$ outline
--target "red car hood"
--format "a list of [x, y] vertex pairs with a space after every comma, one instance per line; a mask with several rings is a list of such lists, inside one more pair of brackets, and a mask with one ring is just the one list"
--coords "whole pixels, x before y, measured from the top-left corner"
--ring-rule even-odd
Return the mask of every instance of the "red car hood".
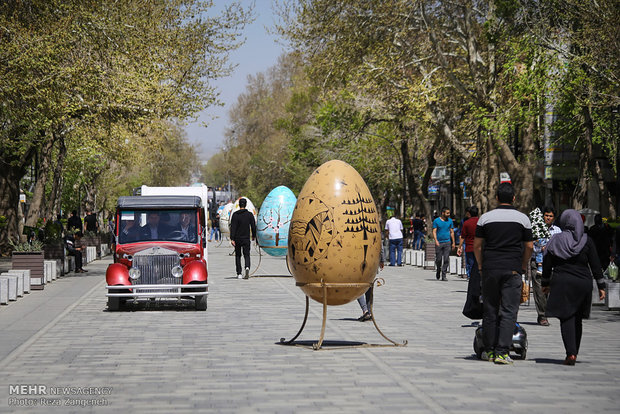
[[201, 254], [201, 247], [197, 244], [193, 244], [170, 242], [137, 242], [139, 243], [134, 243], [119, 245], [117, 247], [117, 254], [125, 254], [134, 255], [138, 252], [150, 248], [157, 246], [158, 247], [174, 251], [178, 253], [189, 253], [192, 255]]

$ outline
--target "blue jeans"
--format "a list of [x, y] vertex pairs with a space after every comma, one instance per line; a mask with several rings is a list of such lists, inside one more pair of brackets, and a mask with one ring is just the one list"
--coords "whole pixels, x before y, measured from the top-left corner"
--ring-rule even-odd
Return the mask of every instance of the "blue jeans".
[[[396, 261], [396, 264], [400, 266], [402, 262], [403, 239], [402, 238], [398, 239], [389, 239], [390, 262], [390, 266], [394, 266]], [[397, 251], [397, 259], [395, 256]]]
[[422, 239], [424, 235], [422, 231], [420, 230], [415, 230], [414, 233], [414, 238], [413, 249], [420, 250], [422, 247]]
[[218, 228], [212, 227], [211, 230], [209, 238], [210, 240], [213, 239], [214, 234], [215, 236], [215, 240], [218, 242], [221, 236], [221, 235], [219, 227]]
[[475, 257], [474, 252], [465, 252], [465, 264], [467, 277], [469, 278], [470, 276], [471, 269], [473, 268], [475, 261]]

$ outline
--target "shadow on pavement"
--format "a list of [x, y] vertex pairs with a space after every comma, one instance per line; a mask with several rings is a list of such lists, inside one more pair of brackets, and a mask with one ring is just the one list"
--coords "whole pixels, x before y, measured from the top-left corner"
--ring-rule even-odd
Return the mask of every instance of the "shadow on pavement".
[[[345, 349], [355, 347], [369, 346], [369, 344], [364, 342], [352, 341], [325, 340], [324, 340], [322, 344], [322, 348], [337, 349]], [[310, 348], [319, 340], [310, 340], [296, 341], [290, 344], [279, 342], [275, 342], [276, 345], [294, 346]]]
[[148, 300], [141, 300], [136, 303], [129, 301], [122, 305], [121, 306], [119, 311], [111, 311], [107, 309], [107, 307], [102, 310], [103, 312], [112, 313], [134, 312], [138, 311], [145, 312], [151, 312], [155, 311], [159, 312], [164, 311], [189, 312], [197, 312], [195, 308], [195, 303], [193, 298], [188, 299], [184, 298], [179, 301], [177, 299], [171, 300], [163, 300], [159, 299], [154, 301]]
[[260, 274], [262, 275], [254, 275], [249, 277], [252, 278], [274, 278], [272, 277], [279, 278], [292, 278], [292, 275], [288, 274], [276, 275], [275, 274], [271, 275], [265, 274], [266, 275]]
[[533, 358], [535, 359], [530, 359], [530, 361], [533, 361], [538, 364], [538, 363], [543, 364], [562, 365], [564, 361], [563, 359], [559, 359], [541, 358]]

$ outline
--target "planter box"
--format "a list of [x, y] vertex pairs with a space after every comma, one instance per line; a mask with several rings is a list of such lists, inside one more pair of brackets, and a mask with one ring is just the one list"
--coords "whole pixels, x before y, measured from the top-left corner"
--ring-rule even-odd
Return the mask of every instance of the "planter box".
[[425, 254], [424, 269], [429, 270], [434, 270], [435, 268], [435, 255], [436, 257], [435, 247], [433, 243], [426, 243], [425, 252]]
[[44, 289], [45, 282], [44, 273], [44, 253], [42, 252], [13, 252], [12, 257], [12, 269], [30, 269], [31, 285], [31, 290], [40, 290]]
[[62, 268], [62, 264], [64, 264], [64, 260], [66, 253], [64, 243], [60, 242], [54, 244], [44, 245], [44, 260], [60, 260], [61, 268], [58, 269], [61, 275], [65, 273], [63, 268]]

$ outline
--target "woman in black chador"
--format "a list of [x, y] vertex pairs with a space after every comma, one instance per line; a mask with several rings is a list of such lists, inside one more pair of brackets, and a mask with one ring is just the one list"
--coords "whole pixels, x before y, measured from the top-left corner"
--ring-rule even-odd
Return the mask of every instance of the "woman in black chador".
[[589, 318], [592, 299], [592, 276], [596, 279], [599, 291], [599, 297], [604, 300], [605, 294], [603, 278], [601, 267], [594, 242], [584, 232], [584, 225], [580, 214], [576, 210], [568, 209], [561, 216], [559, 222], [562, 232], [553, 236], [547, 245], [543, 263], [542, 285], [544, 293], [549, 293], [546, 312], [546, 316], [560, 319], [562, 337], [566, 351], [565, 365], [574, 365], [578, 354], [582, 333], [582, 319]]

